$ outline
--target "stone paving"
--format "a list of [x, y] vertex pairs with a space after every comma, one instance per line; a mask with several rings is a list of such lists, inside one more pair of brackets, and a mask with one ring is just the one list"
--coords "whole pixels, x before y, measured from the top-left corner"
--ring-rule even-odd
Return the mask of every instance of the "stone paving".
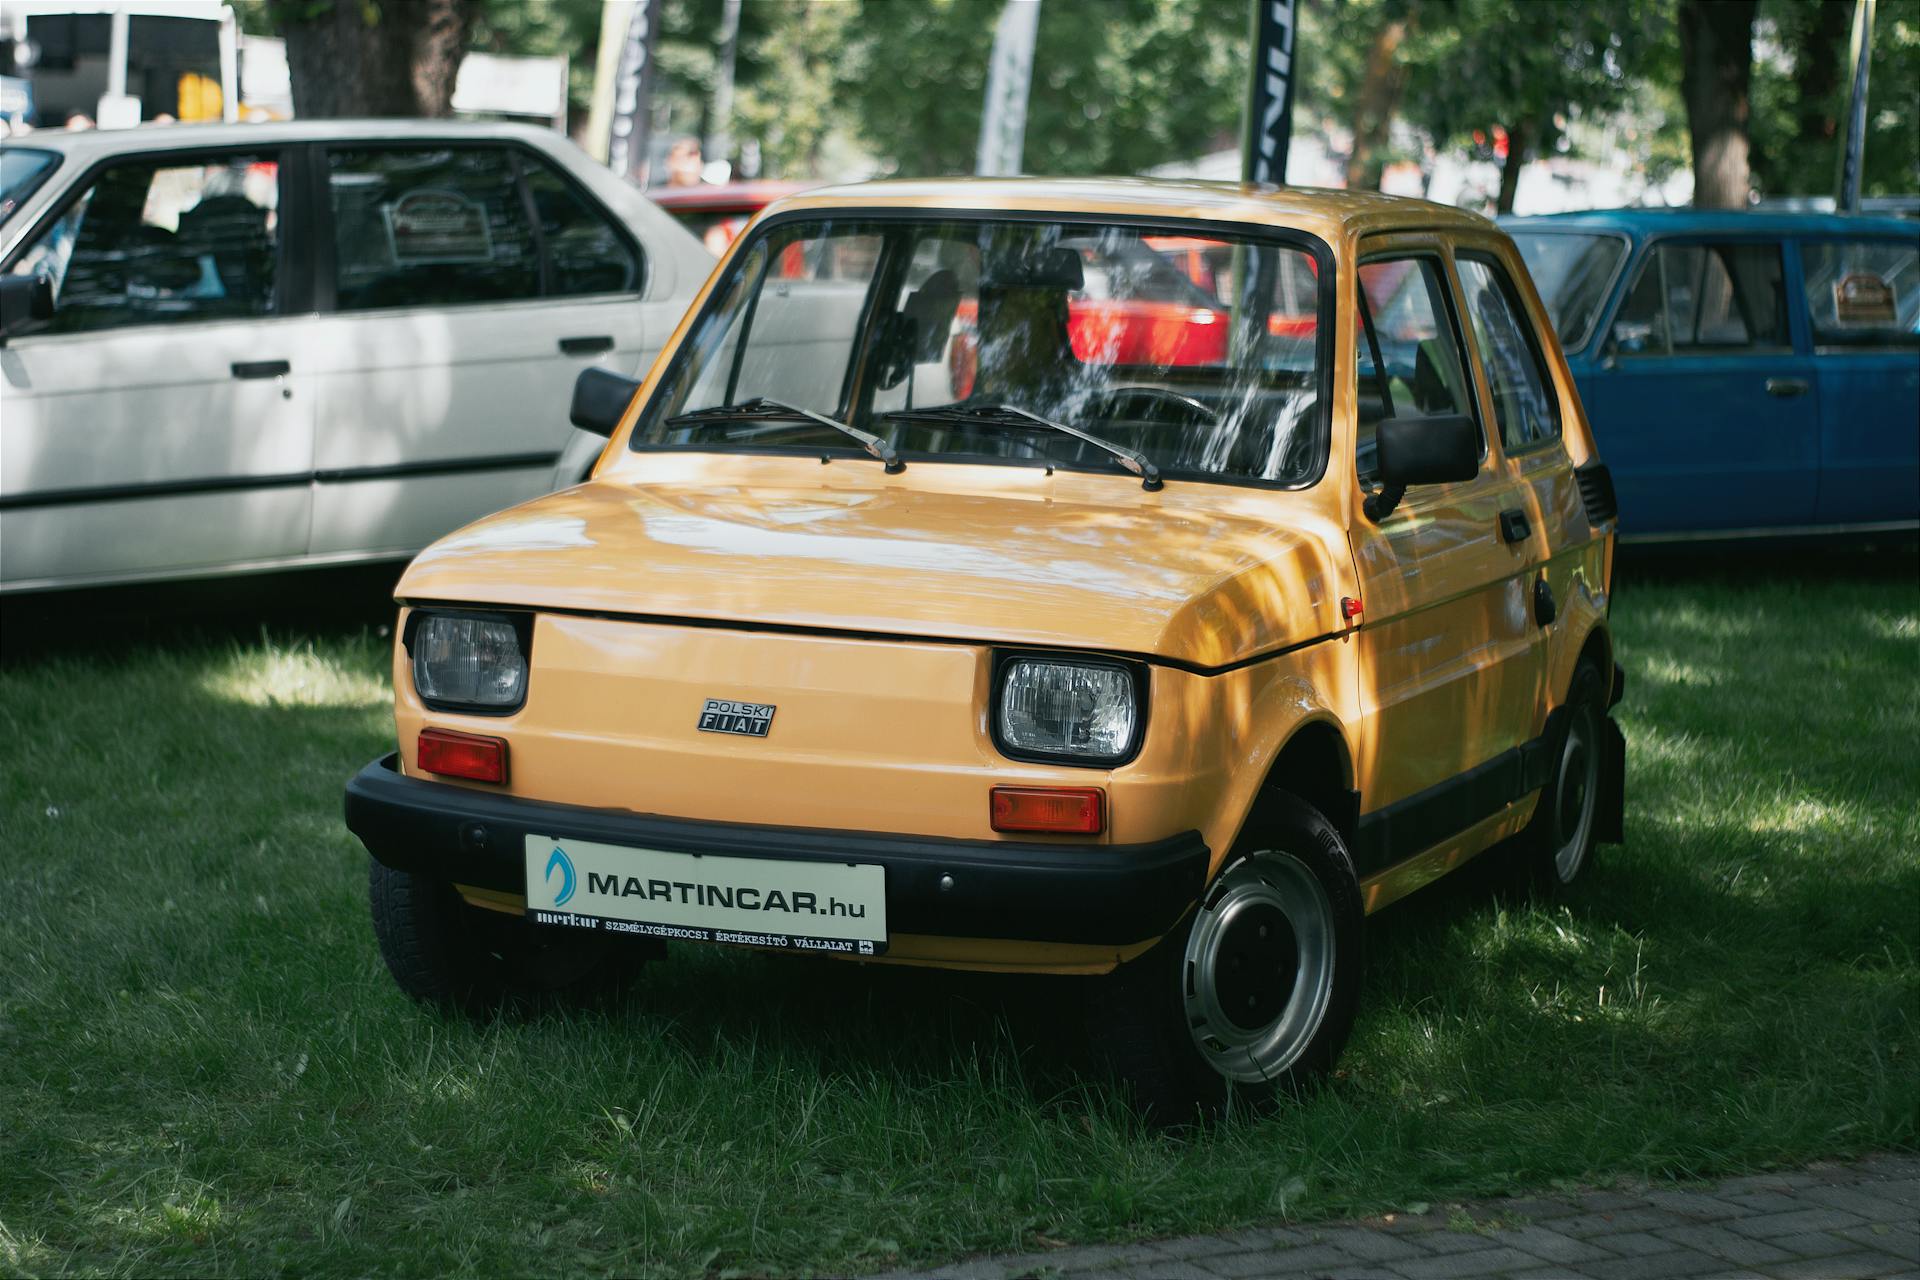
[[1655, 1187], [1488, 1201], [1321, 1226], [1265, 1228], [1129, 1245], [1071, 1247], [1017, 1256], [984, 1256], [899, 1280], [1218, 1280], [1245, 1277], [1302, 1280], [1439, 1280], [1470, 1276], [1510, 1280], [1735, 1280], [1847, 1280], [1896, 1277], [1920, 1280], [1920, 1158], [1882, 1156], [1851, 1164], [1816, 1165], [1806, 1170], [1737, 1178], [1706, 1189]]

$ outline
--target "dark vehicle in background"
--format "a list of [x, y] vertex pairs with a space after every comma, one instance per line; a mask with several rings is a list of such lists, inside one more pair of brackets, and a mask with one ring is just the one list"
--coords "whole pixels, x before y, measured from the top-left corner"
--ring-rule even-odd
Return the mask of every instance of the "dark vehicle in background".
[[1613, 475], [1627, 541], [1679, 541], [1824, 533], [1903, 533], [1920, 528], [1920, 226], [1903, 219], [1794, 212], [1619, 210], [1501, 220], [1517, 242], [1555, 324], [1582, 398]]

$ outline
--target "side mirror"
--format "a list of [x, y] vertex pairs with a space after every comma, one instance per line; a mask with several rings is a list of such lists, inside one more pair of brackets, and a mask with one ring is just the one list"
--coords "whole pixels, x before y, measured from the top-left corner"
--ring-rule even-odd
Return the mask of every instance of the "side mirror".
[[580, 373], [575, 384], [570, 410], [570, 419], [574, 426], [603, 437], [610, 437], [619, 425], [641, 384], [635, 380], [598, 368], [587, 368]]
[[51, 319], [54, 313], [54, 302], [51, 281], [42, 276], [0, 275], [0, 342], [17, 334], [35, 323]]
[[1478, 473], [1481, 454], [1480, 432], [1477, 423], [1468, 415], [1449, 415], [1436, 417], [1387, 419], [1378, 424], [1376, 435], [1379, 476], [1384, 486], [1398, 487], [1472, 480]]
[[1409, 486], [1472, 480], [1478, 473], [1481, 454], [1480, 430], [1474, 419], [1464, 414], [1407, 419], [1397, 418], [1383, 420], [1377, 425], [1374, 441], [1381, 490], [1366, 499], [1364, 512], [1377, 523], [1390, 514]]

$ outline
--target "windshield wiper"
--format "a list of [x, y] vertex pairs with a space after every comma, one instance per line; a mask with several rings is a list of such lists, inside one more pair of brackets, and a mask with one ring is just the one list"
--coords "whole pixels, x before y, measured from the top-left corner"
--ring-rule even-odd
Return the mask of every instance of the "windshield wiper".
[[713, 421], [767, 419], [787, 420], [798, 419], [810, 421], [835, 429], [859, 442], [866, 452], [883, 462], [885, 471], [890, 475], [904, 470], [904, 464], [890, 444], [882, 438], [838, 420], [786, 402], [767, 397], [757, 397], [737, 404], [716, 406], [675, 415], [667, 420], [667, 425], [693, 425]]
[[1164, 486], [1158, 467], [1142, 453], [1067, 424], [1051, 420], [1017, 405], [1003, 403], [957, 404], [895, 410], [876, 415], [882, 419], [920, 419], [1011, 426], [1009, 419], [1016, 419], [1075, 437], [1115, 457], [1125, 468], [1141, 478], [1145, 491], [1157, 491]]

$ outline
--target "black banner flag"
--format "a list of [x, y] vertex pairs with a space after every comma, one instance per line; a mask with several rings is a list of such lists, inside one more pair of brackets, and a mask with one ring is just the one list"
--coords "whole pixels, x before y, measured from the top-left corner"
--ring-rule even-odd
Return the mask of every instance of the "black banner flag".
[[1254, 0], [1252, 75], [1242, 175], [1250, 182], [1284, 184], [1294, 102], [1298, 0]]

